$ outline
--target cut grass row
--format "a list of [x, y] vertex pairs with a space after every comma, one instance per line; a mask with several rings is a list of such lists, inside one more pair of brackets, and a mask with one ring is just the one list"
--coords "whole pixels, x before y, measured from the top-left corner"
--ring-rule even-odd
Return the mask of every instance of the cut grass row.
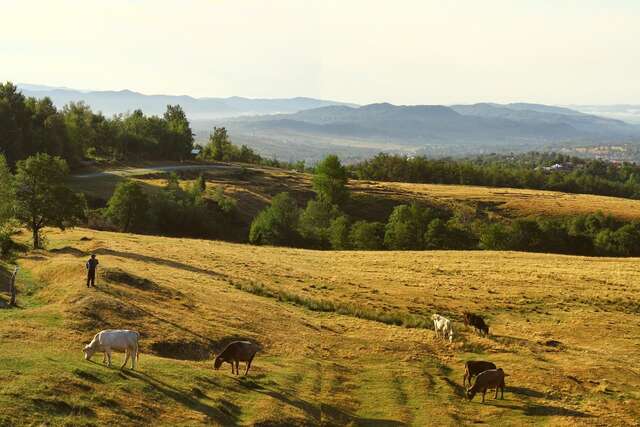
[[279, 301], [308, 309], [312, 311], [333, 313], [378, 322], [389, 325], [405, 327], [406, 328], [431, 328], [432, 324], [431, 320], [427, 317], [396, 311], [384, 311], [366, 308], [350, 303], [343, 303], [338, 301], [325, 299], [319, 299], [303, 296], [281, 289], [275, 289], [259, 283], [231, 281], [231, 283], [236, 289], [263, 297], [275, 299]]

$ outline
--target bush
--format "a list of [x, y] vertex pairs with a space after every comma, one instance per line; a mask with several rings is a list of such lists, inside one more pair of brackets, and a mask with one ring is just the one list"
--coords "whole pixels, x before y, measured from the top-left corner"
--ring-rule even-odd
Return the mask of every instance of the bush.
[[122, 231], [126, 232], [133, 231], [141, 231], [149, 228], [149, 210], [150, 204], [147, 196], [139, 183], [127, 180], [119, 183], [108, 203], [106, 214], [109, 219]]
[[363, 250], [379, 250], [383, 249], [383, 244], [384, 224], [377, 222], [357, 221], [352, 227], [349, 235], [349, 239], [353, 248]]
[[492, 223], [482, 227], [479, 238], [479, 244], [480, 248], [488, 250], [509, 250], [511, 241], [510, 231], [508, 227], [500, 223]]
[[411, 250], [422, 249], [425, 247], [424, 236], [427, 226], [434, 215], [432, 211], [415, 203], [411, 205], [399, 205], [394, 208], [385, 227], [384, 243], [388, 248], [396, 250]]
[[314, 246], [325, 247], [329, 247], [329, 228], [333, 219], [335, 219], [340, 213], [339, 209], [324, 199], [318, 200], [310, 200], [305, 208], [300, 215], [298, 228], [301, 236], [311, 242]]
[[299, 214], [299, 210], [295, 201], [288, 193], [280, 193], [273, 198], [271, 205], [259, 213], [252, 223], [250, 228], [249, 241], [254, 244], [263, 245], [294, 245], [300, 241], [297, 230]]
[[349, 234], [350, 231], [349, 226], [349, 220], [346, 216], [342, 215], [332, 220], [328, 232], [329, 236], [329, 240], [331, 244], [332, 249], [339, 250], [351, 249], [351, 244]]
[[316, 167], [312, 182], [314, 190], [320, 199], [322, 199], [331, 204], [342, 206], [348, 198], [349, 194], [346, 185], [348, 181], [348, 175], [346, 169], [341, 163], [339, 159], [336, 155], [329, 155], [321, 162]]

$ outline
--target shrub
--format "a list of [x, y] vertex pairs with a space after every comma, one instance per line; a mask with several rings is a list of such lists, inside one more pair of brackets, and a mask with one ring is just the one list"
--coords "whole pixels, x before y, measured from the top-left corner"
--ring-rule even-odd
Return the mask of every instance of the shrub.
[[294, 199], [287, 193], [280, 193], [273, 198], [271, 205], [259, 213], [252, 223], [250, 229], [249, 239], [251, 243], [261, 245], [295, 245], [299, 240], [297, 230], [299, 214], [299, 210]]
[[332, 249], [339, 250], [350, 249], [351, 245], [349, 234], [350, 231], [349, 226], [349, 220], [346, 216], [342, 215], [331, 221], [328, 233]]
[[507, 226], [500, 223], [492, 223], [482, 227], [479, 238], [479, 244], [480, 248], [490, 250], [506, 250], [510, 249], [510, 232]]
[[323, 198], [318, 200], [310, 200], [300, 216], [298, 229], [302, 237], [313, 243], [315, 246], [324, 247], [329, 246], [329, 229], [332, 220], [336, 218], [340, 213], [338, 208]]
[[379, 250], [383, 248], [383, 244], [384, 224], [377, 222], [357, 221], [352, 227], [349, 235], [349, 239], [353, 248], [364, 250]]
[[410, 250], [421, 249], [425, 247], [424, 236], [428, 224], [435, 215], [432, 211], [415, 203], [411, 205], [399, 205], [394, 208], [385, 227], [384, 242], [388, 248], [396, 250]]
[[317, 194], [319, 199], [323, 199], [330, 204], [334, 204], [340, 206], [348, 199], [348, 191], [346, 187], [348, 176], [346, 169], [341, 163], [339, 159], [336, 155], [329, 155], [321, 162], [316, 166], [314, 176], [312, 182], [314, 190]]
[[122, 231], [141, 231], [149, 227], [149, 210], [150, 204], [147, 196], [139, 183], [127, 180], [119, 183], [108, 203], [106, 214], [109, 219]]

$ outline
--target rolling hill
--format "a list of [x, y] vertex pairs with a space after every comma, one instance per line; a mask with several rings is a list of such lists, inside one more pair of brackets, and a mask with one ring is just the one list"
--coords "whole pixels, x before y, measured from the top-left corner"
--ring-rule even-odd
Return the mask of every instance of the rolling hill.
[[289, 113], [307, 109], [333, 105], [353, 105], [339, 102], [302, 97], [274, 99], [254, 99], [241, 97], [215, 98], [196, 98], [189, 96], [155, 95], [147, 95], [129, 90], [111, 91], [82, 91], [74, 89], [53, 87], [38, 85], [18, 84], [19, 89], [27, 96], [39, 98], [47, 97], [51, 98], [55, 105], [60, 108], [70, 102], [85, 101], [94, 111], [99, 111], [108, 116], [138, 109], [142, 109], [146, 114], [161, 115], [165, 112], [167, 105], [181, 104], [190, 120], [207, 119], [254, 114], [264, 114]]
[[431, 105], [399, 106], [383, 103], [358, 107], [342, 106], [330, 106], [306, 110], [291, 114], [251, 117], [196, 123], [199, 138], [205, 138], [207, 129], [214, 125], [226, 125], [234, 139], [255, 147], [264, 154], [286, 159], [302, 157], [312, 161], [317, 159], [310, 147], [323, 148], [322, 155], [334, 151], [345, 157], [363, 158], [375, 151], [381, 151], [438, 156], [477, 154], [492, 152], [517, 152], [567, 147], [580, 144], [623, 142], [637, 142], [640, 137], [640, 128], [622, 121], [578, 112], [570, 109], [543, 105], [518, 103], [504, 105], [487, 103], [449, 106]]
[[[589, 258], [503, 252], [339, 252], [260, 247], [201, 240], [176, 239], [75, 229], [68, 232], [48, 231], [49, 250], [30, 253], [20, 258], [19, 308], [0, 308], [0, 425], [104, 425], [145, 424], [164, 425], [353, 426], [496, 425], [636, 425], [640, 416], [638, 326], [640, 282], [636, 259]], [[137, 372], [104, 367], [98, 355], [93, 362], [83, 361], [81, 349], [100, 328], [131, 327], [141, 332], [142, 353]], [[505, 399], [467, 402], [463, 396], [462, 379], [464, 360], [488, 358], [508, 372]], [[230, 339], [252, 339], [262, 347], [247, 378], [232, 376], [226, 364], [221, 371], [212, 370], [212, 358]], [[453, 319], [457, 336], [452, 344], [438, 340], [430, 329], [429, 316], [435, 311]], [[491, 327], [490, 337], [480, 337], [461, 325], [461, 312], [471, 310], [485, 315]], [[83, 285], [84, 261], [88, 253], [97, 253], [102, 264], [96, 289], [88, 290]]]

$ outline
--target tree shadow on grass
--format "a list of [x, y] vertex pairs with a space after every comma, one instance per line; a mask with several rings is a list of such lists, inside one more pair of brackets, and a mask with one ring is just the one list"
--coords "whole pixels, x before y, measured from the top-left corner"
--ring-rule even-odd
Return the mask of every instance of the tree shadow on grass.
[[147, 374], [135, 371], [126, 370], [121, 373], [126, 377], [132, 377], [146, 383], [151, 389], [160, 393], [180, 404], [190, 409], [201, 413], [207, 416], [209, 420], [224, 425], [237, 425], [241, 408], [226, 399], [220, 399], [218, 406], [212, 406], [201, 401], [193, 397], [188, 393]]
[[545, 394], [535, 390], [529, 388], [523, 387], [517, 387], [506, 385], [505, 390], [512, 393], [526, 396], [536, 398], [542, 398], [546, 397]]
[[[214, 341], [207, 337], [187, 328], [164, 317], [158, 316], [134, 303], [128, 301], [126, 304], [141, 312], [150, 317], [160, 322], [165, 323], [173, 327], [196, 337], [212, 345], [216, 344]], [[103, 292], [119, 300], [120, 300], [120, 296], [116, 293], [104, 287], [96, 287], [97, 291]]]
[[[363, 418], [349, 412], [334, 405], [321, 402], [311, 402], [298, 398], [291, 393], [266, 387], [257, 382], [260, 378], [264, 378], [264, 375], [253, 378], [242, 377], [237, 380], [240, 387], [259, 393], [266, 395], [283, 403], [296, 408], [303, 412], [306, 416], [312, 419], [314, 423], [325, 426], [339, 426], [346, 425], [384, 427], [397, 427], [406, 426], [406, 424], [400, 421], [368, 418]], [[272, 425], [268, 423], [264, 425]]]
[[581, 418], [592, 418], [595, 416], [584, 412], [575, 410], [551, 405], [541, 405], [524, 403], [524, 406], [519, 406], [507, 404], [494, 405], [504, 408], [522, 411], [521, 412], [526, 416], [559, 416]]
[[100, 248], [93, 252], [96, 254], [114, 256], [123, 258], [127, 258], [142, 262], [151, 263], [168, 267], [206, 275], [217, 278], [223, 279], [227, 279], [228, 275], [211, 270], [201, 268], [175, 261], [134, 253], [123, 251], [118, 251], [106, 248]]

